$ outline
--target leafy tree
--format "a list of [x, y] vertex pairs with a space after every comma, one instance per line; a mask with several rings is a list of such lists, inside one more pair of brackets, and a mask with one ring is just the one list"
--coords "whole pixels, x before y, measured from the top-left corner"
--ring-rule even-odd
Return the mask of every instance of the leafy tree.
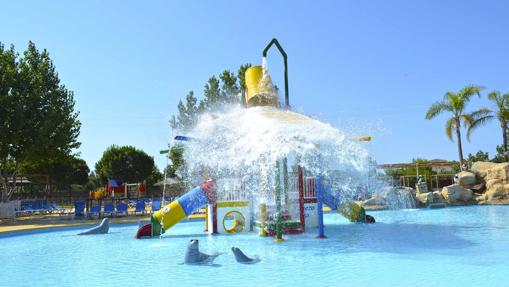
[[481, 161], [489, 161], [489, 156], [488, 152], [484, 152], [481, 150], [480, 150], [474, 155], [469, 153], [467, 157], [468, 166], [471, 167], [474, 162]]
[[240, 94], [240, 89], [237, 83], [237, 79], [236, 75], [228, 70], [226, 70], [221, 73], [219, 77], [221, 81], [221, 98], [225, 103], [236, 104], [240, 103], [240, 99], [239, 92]]
[[95, 164], [95, 172], [100, 178], [102, 183], [105, 184], [108, 179], [114, 179], [121, 180], [125, 182], [135, 183], [144, 181], [151, 175], [154, 169], [154, 159], [143, 151], [137, 149], [131, 146], [120, 146], [112, 145], [104, 152], [100, 160]]
[[177, 177], [177, 172], [184, 164], [183, 154], [184, 150], [184, 146], [182, 145], [176, 145], [172, 147], [171, 147], [168, 155], [171, 162], [166, 168], [166, 173], [168, 177]]
[[176, 118], [174, 115], [170, 121], [172, 128], [184, 131], [191, 128], [195, 125], [197, 116], [198, 109], [197, 105], [197, 99], [194, 95], [194, 91], [190, 91], [186, 97], [186, 102], [185, 106], [180, 99], [178, 106], [179, 115]]
[[506, 161], [506, 154], [505, 150], [508, 148], [504, 149], [502, 145], [497, 145], [496, 148], [497, 154], [490, 160], [493, 162], [497, 163], [501, 163]]
[[444, 96], [443, 100], [435, 103], [428, 109], [425, 118], [429, 120], [434, 118], [444, 112], [448, 112], [452, 113], [452, 117], [447, 120], [445, 130], [447, 137], [453, 142], [453, 129], [454, 131], [457, 142], [459, 159], [460, 163], [464, 163], [461, 135], [461, 127], [462, 123], [467, 129], [467, 139], [469, 139], [472, 130], [485, 121], [481, 119], [486, 117], [490, 112], [486, 109], [482, 109], [468, 114], [465, 109], [472, 96], [477, 95], [480, 97], [480, 92], [483, 87], [470, 85], [462, 89], [458, 93], [451, 92], [447, 92]]
[[221, 96], [220, 83], [218, 79], [213, 75], [207, 82], [204, 87], [204, 99], [200, 102], [199, 107], [199, 112], [209, 111], [211, 110], [220, 104], [224, 103]]
[[245, 89], [244, 78], [245, 71], [252, 65], [246, 64], [239, 67], [237, 76], [228, 70], [223, 71], [220, 75], [219, 79], [215, 76], [210, 77], [204, 87], [204, 98], [198, 102], [193, 91], [190, 91], [186, 97], [185, 103], [180, 100], [178, 104], [178, 115], [171, 118], [170, 123], [172, 128], [182, 131], [186, 131], [192, 128], [196, 123], [196, 121], [200, 113], [213, 110], [215, 108], [220, 105], [227, 104], [233, 104], [241, 102], [241, 97], [238, 95]]
[[[204, 98], [197, 103], [197, 99], [191, 90], [186, 97], [185, 105], [181, 100], [178, 104], [178, 115], [171, 118], [170, 123], [171, 127], [180, 131], [185, 132], [193, 128], [200, 113], [210, 111], [219, 106], [225, 104], [233, 104], [242, 102], [241, 97], [242, 93], [245, 89], [244, 77], [245, 71], [252, 65], [246, 64], [240, 66], [236, 75], [228, 70], [223, 71], [220, 75], [219, 79], [215, 76], [210, 77], [204, 87]], [[169, 176], [175, 177], [178, 169], [184, 164], [183, 155], [183, 146], [179, 145], [171, 148], [169, 156], [173, 164], [165, 168]]]
[[146, 180], [147, 184], [147, 188], [152, 186], [158, 182], [164, 179], [164, 176], [158, 168], [154, 165], [153, 169], [150, 175]]
[[0, 42], [0, 101], [1, 105], [0, 122], [0, 160], [2, 199], [4, 201], [8, 200], [15, 189], [15, 185], [8, 185], [9, 178], [15, 179], [23, 168], [36, 162], [45, 162], [52, 158], [65, 157], [71, 155], [73, 150], [80, 146], [78, 139], [80, 124], [75, 107], [73, 92], [68, 90], [60, 81], [54, 65], [46, 50], [38, 51], [34, 43], [30, 42], [21, 59], [15, 51], [13, 46], [7, 51]]
[[[45, 183], [47, 187], [52, 186], [63, 189], [68, 188], [73, 184], [78, 185], [85, 185], [88, 181], [88, 175], [90, 171], [88, 166], [84, 160], [73, 155], [63, 156], [55, 157], [42, 161], [31, 162], [23, 167], [23, 173], [27, 175], [31, 182], [38, 183]], [[40, 174], [43, 176], [41, 180]]]
[[508, 161], [508, 156], [507, 154], [508, 150], [507, 143], [508, 145], [507, 135], [507, 131], [509, 119], [509, 92], [503, 95], [498, 91], [494, 91], [488, 94], [488, 99], [494, 102], [497, 110], [487, 110], [487, 115], [476, 120], [475, 125], [479, 126], [485, 124], [485, 123], [494, 119], [498, 119], [500, 126], [502, 130], [502, 145], [503, 151], [501, 154], [503, 155], [504, 161]]
[[85, 190], [89, 191], [93, 191], [102, 186], [99, 176], [98, 177], [94, 171], [91, 171], [89, 175], [88, 176], [88, 181], [85, 185]]
[[244, 64], [239, 67], [237, 74], [237, 76], [239, 83], [241, 91], [244, 92], [246, 88], [245, 83], [245, 73], [247, 69], [251, 67], [251, 64]]

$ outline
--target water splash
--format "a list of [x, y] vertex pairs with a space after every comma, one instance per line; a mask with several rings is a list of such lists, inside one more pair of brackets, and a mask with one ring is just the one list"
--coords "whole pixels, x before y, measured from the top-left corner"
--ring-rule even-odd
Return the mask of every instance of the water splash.
[[321, 174], [328, 179], [334, 192], [342, 192], [345, 198], [356, 199], [360, 191], [360, 185], [365, 183], [371, 160], [368, 151], [362, 144], [331, 125], [298, 113], [266, 106], [249, 108], [233, 107], [226, 107], [218, 111], [202, 115], [199, 119], [196, 127], [189, 132], [189, 136], [198, 139], [188, 143], [184, 153], [186, 165], [181, 174], [194, 184], [202, 180], [205, 172], [210, 178], [240, 178], [246, 189], [252, 191], [260, 202], [268, 201], [273, 198], [275, 163], [283, 158], [287, 158], [289, 172], [296, 174], [297, 162], [310, 174]]

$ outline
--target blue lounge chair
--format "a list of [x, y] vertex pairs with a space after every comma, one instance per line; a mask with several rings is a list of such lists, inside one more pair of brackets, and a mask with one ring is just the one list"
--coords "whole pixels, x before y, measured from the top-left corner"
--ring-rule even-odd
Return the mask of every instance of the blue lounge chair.
[[61, 215], [66, 213], [67, 211], [67, 209], [61, 207], [57, 204], [51, 204], [49, 207], [49, 209], [51, 213], [55, 213]]
[[53, 210], [49, 204], [47, 200], [40, 200], [38, 204], [39, 208], [40, 208], [42, 213], [46, 214], [48, 213], [52, 213], [53, 211]]
[[82, 218], [85, 214], [85, 202], [83, 201], [76, 201], [74, 204], [75, 209], [74, 213], [74, 217], [81, 216]]
[[115, 213], [114, 207], [113, 203], [108, 203], [104, 205], [103, 217], [104, 216], [108, 215], [113, 216]]
[[135, 212], [134, 212], [135, 214], [139, 212], [141, 212], [143, 216], [145, 213], [145, 201], [143, 200], [139, 200], [141, 201], [137, 201], [135, 207]]
[[88, 215], [89, 219], [90, 218], [95, 215], [98, 217], [100, 217], [101, 213], [101, 206], [99, 205], [95, 205], [93, 206], [92, 206], [90, 210], [87, 215]]
[[154, 200], [152, 203], [152, 212], [159, 211], [161, 207], [161, 201], [157, 200]]
[[39, 214], [43, 214], [45, 210], [42, 207], [42, 201], [38, 200], [33, 200], [35, 201], [30, 201], [26, 202], [24, 210], [29, 214], [32, 215], [37, 213]]
[[122, 202], [121, 202], [117, 204], [117, 208], [116, 215], [126, 215], [127, 217], [128, 213], [128, 208], [127, 204], [126, 204]]

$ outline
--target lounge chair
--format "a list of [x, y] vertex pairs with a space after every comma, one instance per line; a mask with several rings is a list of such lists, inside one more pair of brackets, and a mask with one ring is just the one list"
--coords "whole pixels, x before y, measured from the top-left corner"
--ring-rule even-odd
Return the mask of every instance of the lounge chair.
[[37, 201], [31, 201], [25, 202], [24, 206], [24, 208], [22, 204], [22, 210], [24, 210], [27, 214], [32, 215], [37, 213], [39, 214], [43, 214], [45, 210], [41, 208], [41, 206], [40, 201], [36, 200]]
[[46, 214], [48, 213], [52, 213], [53, 211], [53, 210], [47, 200], [40, 200], [38, 203], [38, 207], [40, 208], [42, 213]]
[[127, 217], [128, 213], [128, 208], [127, 204], [126, 204], [122, 202], [118, 203], [117, 206], [116, 215], [126, 215]]
[[103, 217], [104, 216], [108, 215], [113, 216], [115, 213], [114, 207], [113, 203], [108, 203], [104, 205]]
[[145, 206], [146, 208], [145, 201], [143, 200], [139, 200], [141, 201], [137, 201], [135, 206], [135, 210], [134, 212], [135, 214], [141, 212], [143, 216], [145, 213]]
[[61, 207], [57, 204], [51, 204], [49, 207], [50, 212], [52, 213], [56, 213], [60, 215], [67, 213], [67, 209]]
[[102, 216], [101, 215], [101, 206], [99, 205], [95, 205], [93, 206], [92, 206], [90, 210], [87, 215], [88, 215], [89, 219], [90, 218], [95, 215], [98, 217]]
[[75, 209], [74, 213], [74, 217], [78, 217], [81, 216], [81, 217], [85, 216], [85, 202], [83, 201], [76, 201], [74, 204]]
[[153, 200], [155, 201], [152, 201], [152, 212], [159, 211], [161, 207], [161, 201], [157, 200]]

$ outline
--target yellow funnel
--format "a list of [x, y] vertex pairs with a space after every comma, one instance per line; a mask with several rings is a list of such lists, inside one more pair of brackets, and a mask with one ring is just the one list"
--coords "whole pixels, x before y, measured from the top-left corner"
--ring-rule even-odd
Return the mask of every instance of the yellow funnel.
[[260, 66], [253, 66], [246, 70], [245, 75], [245, 81], [247, 92], [246, 97], [247, 107], [260, 106], [271, 106], [278, 107], [278, 100], [277, 95], [274, 90], [272, 84], [260, 84], [263, 76], [263, 68]]
[[356, 138], [356, 140], [361, 141], [371, 141], [372, 137], [371, 139], [371, 136], [367, 135], [365, 136], [360, 136]]

